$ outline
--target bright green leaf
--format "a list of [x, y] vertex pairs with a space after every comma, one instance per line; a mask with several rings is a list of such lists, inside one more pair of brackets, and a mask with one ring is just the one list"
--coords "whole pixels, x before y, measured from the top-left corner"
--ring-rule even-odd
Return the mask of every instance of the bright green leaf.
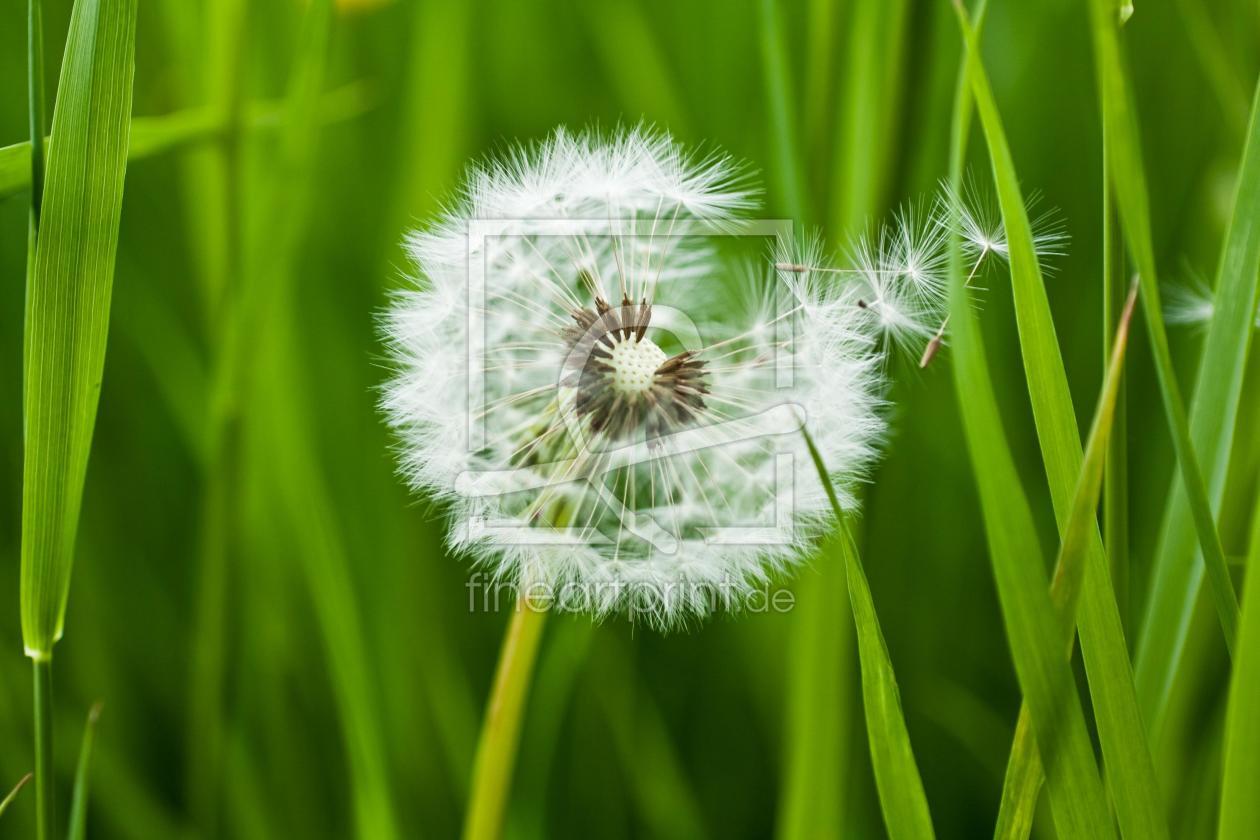
[[131, 116], [136, 0], [80, 0], [74, 6], [51, 130], [39, 240], [27, 298], [24, 407], [25, 449], [22, 525], [21, 600], [23, 639], [29, 656], [47, 659], [62, 631], [82, 495], [103, 371]]

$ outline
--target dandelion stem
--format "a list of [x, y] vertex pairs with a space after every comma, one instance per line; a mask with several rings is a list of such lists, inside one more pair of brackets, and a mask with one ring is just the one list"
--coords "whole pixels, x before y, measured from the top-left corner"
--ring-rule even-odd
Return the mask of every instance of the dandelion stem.
[[474, 765], [470, 801], [463, 832], [464, 840], [493, 840], [501, 836], [525, 704], [547, 611], [534, 605], [522, 593], [517, 602], [503, 641], [494, 682], [483, 722]]
[[55, 834], [55, 792], [54, 785], [51, 658], [47, 656], [32, 659], [33, 664], [35, 747], [35, 786], [37, 817], [37, 840], [49, 840]]

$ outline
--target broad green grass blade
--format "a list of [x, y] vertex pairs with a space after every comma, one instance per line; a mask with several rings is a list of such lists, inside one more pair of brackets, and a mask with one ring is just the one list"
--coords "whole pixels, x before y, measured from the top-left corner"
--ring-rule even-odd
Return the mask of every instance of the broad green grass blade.
[[84, 840], [86, 833], [86, 826], [91, 764], [96, 730], [102, 706], [98, 701], [91, 708], [88, 715], [82, 739], [77, 763], [68, 830], [68, 840]]
[[21, 778], [11, 791], [7, 794], [3, 800], [0, 800], [0, 815], [1, 817], [15, 799], [22, 789], [33, 779], [33, 773], [28, 773]]
[[73, 11], [52, 126], [39, 240], [27, 301], [25, 353], [25, 454], [22, 521], [21, 604], [23, 638], [29, 656], [47, 659], [62, 631], [78, 520], [102, 376], [130, 126], [136, 0], [79, 0]]
[[782, 207], [797, 224], [803, 223], [806, 217], [806, 199], [801, 177], [800, 152], [797, 135], [796, 114], [793, 103], [787, 45], [784, 36], [781, 12], [777, 0], [762, 0], [759, 4], [761, 49], [764, 83], [770, 114], [770, 127], [774, 165], [773, 172]]
[[[1150, 751], [1141, 721], [1121, 620], [1096, 523], [1091, 520], [1081, 568], [1057, 567], [1051, 594], [1063, 620], [1059, 637], [1064, 648], [1070, 651], [1078, 602], [1082, 649], [1111, 794], [1122, 831], [1130, 836], [1159, 837], [1167, 835]], [[993, 94], [979, 57], [974, 33], [960, 15], [968, 45], [972, 89], [990, 153], [1002, 216], [1007, 231], [1017, 324], [1031, 403], [1061, 539], [1066, 540], [1083, 457], [1064, 366], [1060, 354], [1027, 212]], [[1012, 813], [1030, 810], [1036, 797], [1035, 774], [1023, 765], [1034, 760], [1031, 743], [1014, 744], [1007, 785], [1016, 784], [1022, 793], [1004, 792], [1004, 802], [1023, 802]], [[1061, 560], [1079, 561], [1080, 555], [1060, 555]]]
[[[1260, 289], [1260, 84], [1256, 87], [1237, 184], [1233, 208], [1218, 270], [1214, 314], [1207, 328], [1190, 414], [1190, 431], [1194, 447], [1207, 470], [1208, 490], [1214, 510], [1220, 511], [1231, 455], [1253, 329], [1252, 319]], [[1143, 713], [1154, 733], [1160, 731], [1170, 689], [1185, 643], [1193, 608], [1201, 586], [1204, 566], [1198, 559], [1194, 524], [1184, 485], [1174, 476], [1153, 561], [1150, 592], [1136, 648], [1136, 676]]]
[[[1237, 628], [1238, 604], [1216, 528], [1211, 505], [1174, 370], [1163, 320], [1149, 214], [1149, 199], [1141, 155], [1137, 116], [1131, 98], [1118, 40], [1119, 23], [1113, 0], [1090, 0], [1099, 94], [1108, 127], [1106, 153], [1115, 188], [1122, 225], [1141, 280], [1145, 320], [1165, 411], [1194, 527], [1198, 534], [1212, 593], [1227, 645], [1232, 650]], [[1244, 315], [1249, 322], [1255, 315], [1255, 293], [1245, 298], [1251, 305]], [[1208, 379], [1231, 377], [1230, 368], [1220, 371], [1213, 370]], [[1240, 300], [1219, 301], [1218, 311]], [[1234, 346], [1245, 354], [1245, 338]], [[1228, 457], [1228, 446], [1221, 452], [1204, 454]], [[1190, 601], [1196, 593], [1187, 591]], [[1254, 266], [1251, 279], [1254, 288]]]
[[895, 676], [860, 558], [849, 531], [849, 520], [840, 505], [826, 466], [809, 433], [805, 431], [804, 436], [820, 479], [826, 491], [840, 532], [840, 543], [858, 642], [864, 705], [872, 763], [886, 828], [890, 838], [932, 838], [934, 834], [928, 805], [906, 727]]
[[1239, 635], [1230, 689], [1225, 734], [1225, 750], [1219, 833], [1220, 840], [1249, 840], [1260, 836], [1260, 755], [1260, 719], [1255, 704], [1260, 696], [1260, 498], [1253, 517]]

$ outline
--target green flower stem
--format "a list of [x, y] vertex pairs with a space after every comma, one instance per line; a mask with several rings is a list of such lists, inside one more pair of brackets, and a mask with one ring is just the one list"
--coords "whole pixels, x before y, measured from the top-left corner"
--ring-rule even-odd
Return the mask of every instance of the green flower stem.
[[532, 605], [523, 594], [518, 600], [504, 637], [494, 683], [484, 717], [473, 770], [470, 802], [465, 822], [463, 836], [465, 840], [494, 840], [501, 835], [526, 699], [546, 616], [546, 610]]
[[37, 814], [37, 840], [48, 840], [55, 835], [55, 794], [53, 760], [53, 735], [51, 657], [45, 656], [32, 659], [33, 665], [35, 746], [35, 787]]

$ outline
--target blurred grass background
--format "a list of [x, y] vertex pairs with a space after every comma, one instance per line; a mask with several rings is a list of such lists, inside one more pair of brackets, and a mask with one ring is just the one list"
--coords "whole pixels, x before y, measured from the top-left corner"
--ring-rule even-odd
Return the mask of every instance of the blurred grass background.
[[[58, 756], [66, 803], [77, 741], [89, 705], [101, 698], [89, 832], [96, 837], [229, 837], [454, 836], [460, 824], [475, 738], [506, 616], [468, 611], [467, 565], [443, 552], [441, 511], [401, 487], [374, 403], [384, 372], [374, 320], [407, 268], [398, 243], [456, 188], [464, 161], [566, 126], [652, 121], [689, 143], [719, 146], [754, 165], [766, 182], [769, 214], [802, 214], [835, 243], [903, 201], [932, 191], [944, 172], [960, 38], [947, 0], [530, 1], [340, 0], [321, 23], [319, 1], [147, 0], [138, 12], [136, 116], [257, 114], [242, 125], [132, 162], [127, 177], [110, 343], [64, 640], [57, 659]], [[799, 606], [788, 615], [726, 616], [667, 638], [618, 622], [552, 618], [529, 707], [508, 828], [513, 837], [883, 836], [864, 735], [843, 568], [823, 552], [795, 577]], [[991, 832], [1018, 701], [945, 354], [929, 371], [895, 370], [893, 441], [866, 494], [861, 549], [939, 836], [970, 837]], [[1140, 0], [1125, 33], [1137, 88], [1160, 264], [1167, 278], [1213, 277], [1260, 52], [1260, 12], [1248, 1]], [[992, 3], [983, 48], [1024, 186], [1060, 212], [1073, 241], [1047, 285], [1076, 406], [1089, 412], [1101, 381], [1101, 150], [1086, 8], [1071, 0]], [[0, 712], [0, 787], [31, 769], [30, 687], [17, 610], [22, 447], [21, 345], [27, 206], [25, 192], [0, 200], [0, 603]], [[1210, 606], [1202, 603], [1155, 758], [1176, 838], [1213, 835], [1227, 663]], [[1133, 342], [1128, 384], [1133, 575], [1126, 615], [1137, 616], [1173, 461], [1145, 343]], [[1006, 276], [995, 273], [981, 318], [1006, 424], [1049, 558], [1058, 545], [1021, 368]], [[1243, 555], [1255, 486], [1260, 390], [1252, 363], [1220, 529], [1227, 554]], [[0, 33], [0, 146], [26, 138], [24, 3], [8, 3]], [[786, 184], [764, 77], [765, 61], [781, 66], [805, 184]], [[71, 2], [48, 0], [43, 11], [50, 104]], [[0, 822], [5, 836], [30, 836], [34, 813], [26, 792]], [[1172, 336], [1186, 392], [1200, 348], [1193, 330]], [[763, 34], [777, 22], [788, 49], [767, 52]]]

